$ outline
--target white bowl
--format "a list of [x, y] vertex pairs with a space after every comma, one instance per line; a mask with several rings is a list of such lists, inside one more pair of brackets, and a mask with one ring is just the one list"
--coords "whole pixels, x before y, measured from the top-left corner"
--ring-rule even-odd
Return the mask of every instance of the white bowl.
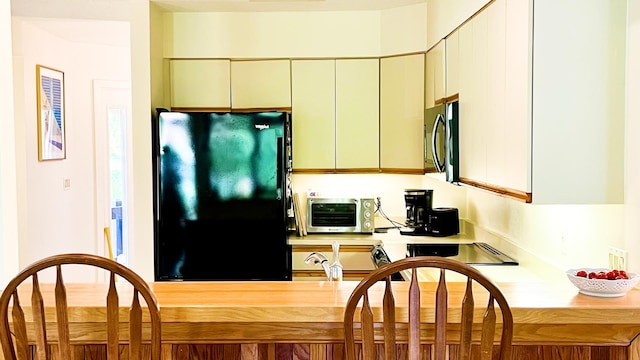
[[593, 271], [597, 273], [601, 271], [607, 272], [612, 269], [600, 268], [578, 268], [576, 269], [570, 269], [566, 271], [567, 277], [579, 290], [579, 292], [586, 295], [602, 297], [618, 297], [623, 296], [637, 284], [640, 279], [640, 277], [637, 273], [627, 272], [628, 279], [611, 280], [607, 279], [590, 279], [587, 277], [580, 277], [575, 274], [582, 269], [588, 273]]

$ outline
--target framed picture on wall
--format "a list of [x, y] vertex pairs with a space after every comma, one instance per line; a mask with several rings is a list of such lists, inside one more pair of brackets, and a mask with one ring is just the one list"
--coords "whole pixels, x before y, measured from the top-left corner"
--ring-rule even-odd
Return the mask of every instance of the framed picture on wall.
[[65, 126], [64, 72], [40, 65], [36, 65], [37, 98], [38, 142], [38, 156], [40, 161], [66, 159]]

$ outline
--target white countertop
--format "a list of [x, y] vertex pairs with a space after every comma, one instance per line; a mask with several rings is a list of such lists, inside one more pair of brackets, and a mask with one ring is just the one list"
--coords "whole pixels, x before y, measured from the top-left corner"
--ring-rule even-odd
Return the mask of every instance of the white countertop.
[[[294, 234], [289, 237], [289, 245], [328, 245], [337, 240], [342, 246], [355, 245], [371, 245], [382, 244], [391, 261], [406, 257], [406, 245], [412, 243], [416, 244], [425, 243], [437, 244], [456, 243], [471, 243], [476, 241], [473, 236], [466, 233], [462, 233], [455, 236], [443, 237], [401, 235], [398, 229], [388, 229], [387, 232], [376, 232], [372, 234], [311, 234], [301, 237]], [[535, 282], [548, 281], [548, 275], [536, 271], [535, 261], [528, 259], [523, 263], [517, 258], [506, 252], [504, 253], [518, 261], [521, 265], [472, 265], [497, 282]], [[431, 276], [424, 274], [425, 280], [431, 280]], [[491, 245], [502, 251], [502, 247], [489, 243]], [[470, 234], [475, 233], [470, 230]], [[465, 228], [464, 224], [461, 229]]]

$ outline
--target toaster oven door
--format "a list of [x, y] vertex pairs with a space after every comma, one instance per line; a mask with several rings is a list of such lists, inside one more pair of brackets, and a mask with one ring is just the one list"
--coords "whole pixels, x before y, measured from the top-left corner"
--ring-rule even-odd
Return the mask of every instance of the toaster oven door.
[[350, 200], [309, 199], [307, 206], [307, 233], [349, 233], [358, 232], [358, 201], [354, 199]]

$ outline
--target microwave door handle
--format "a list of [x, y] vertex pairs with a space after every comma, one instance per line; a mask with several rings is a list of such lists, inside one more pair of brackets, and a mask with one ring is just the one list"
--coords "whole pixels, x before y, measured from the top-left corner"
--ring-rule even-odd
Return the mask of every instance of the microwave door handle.
[[[423, 143], [423, 153], [425, 157], [425, 167], [426, 165], [427, 147], [427, 141], [425, 140]], [[425, 124], [423, 124], [423, 139], [426, 139], [427, 136], [427, 125]]]
[[439, 123], [445, 124], [444, 116], [441, 114], [437, 114], [432, 131], [431, 142], [431, 149], [436, 169], [439, 173], [444, 171], [444, 165], [441, 161], [436, 147], [437, 133], [438, 125]]

